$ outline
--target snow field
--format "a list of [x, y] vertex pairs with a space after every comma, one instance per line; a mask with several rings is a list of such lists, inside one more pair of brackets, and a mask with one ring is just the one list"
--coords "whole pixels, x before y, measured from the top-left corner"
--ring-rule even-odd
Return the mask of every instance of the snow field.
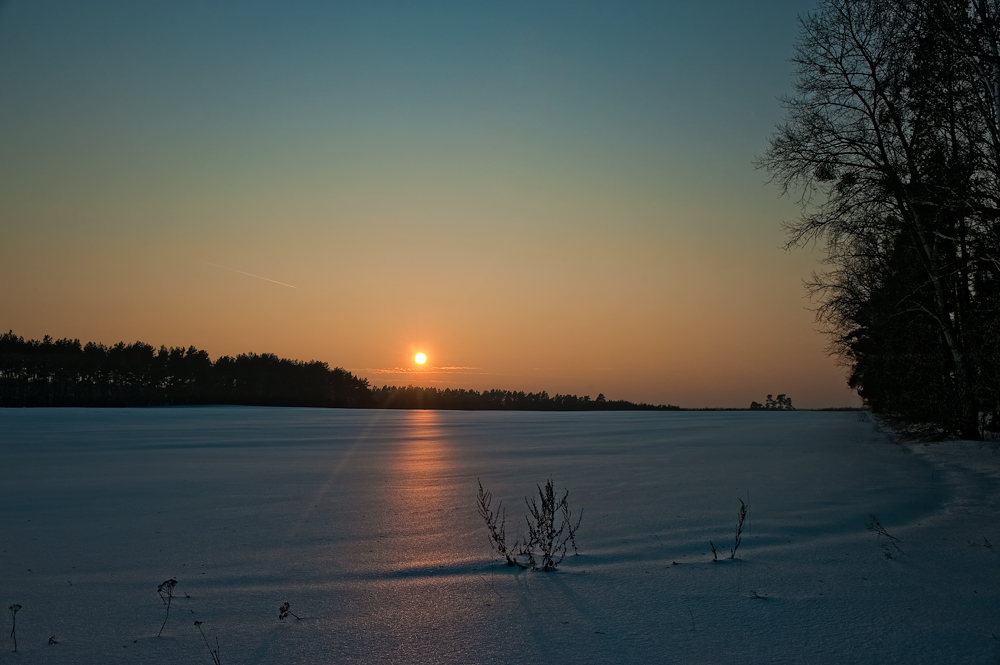
[[[194, 621], [198, 620], [224, 663], [613, 663], [986, 663], [1000, 659], [1000, 455], [974, 442], [897, 446], [855, 413], [794, 412], [532, 413], [369, 411], [213, 407], [133, 410], [0, 410], [0, 606], [19, 602], [17, 655], [1, 620], [0, 663], [211, 663]], [[567, 557], [556, 573], [512, 570], [493, 556], [475, 506], [477, 477], [507, 509], [508, 536], [523, 532], [524, 498], [551, 476], [584, 515], [578, 538], [581, 555]], [[179, 580], [163, 637], [155, 638], [165, 613], [155, 587], [172, 576]], [[751, 506], [737, 558], [729, 560], [740, 497]], [[900, 543], [886, 559], [881, 538], [865, 528], [871, 512]], [[278, 620], [278, 606], [287, 600], [300, 619]], [[709, 539], [718, 547], [720, 561], [712, 562]]]

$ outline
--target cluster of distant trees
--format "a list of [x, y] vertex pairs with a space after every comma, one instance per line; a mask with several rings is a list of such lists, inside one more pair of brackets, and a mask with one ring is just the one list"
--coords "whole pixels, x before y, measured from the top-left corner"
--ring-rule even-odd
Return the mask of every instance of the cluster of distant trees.
[[833, 350], [850, 370], [849, 383], [873, 411], [917, 434], [982, 439], [986, 431], [1000, 429], [1000, 0], [820, 0], [817, 10], [801, 18], [801, 32], [792, 60], [796, 69], [795, 94], [784, 100], [786, 116], [759, 162], [782, 190], [801, 198], [802, 217], [787, 226], [789, 245], [825, 245], [827, 270], [814, 276], [809, 288], [819, 303], [818, 317], [830, 336]]
[[792, 400], [784, 394], [779, 394], [775, 399], [771, 394], [767, 395], [764, 405], [755, 401], [751, 402], [750, 409], [753, 410], [795, 410], [792, 404]]
[[368, 408], [498, 410], [594, 410], [675, 409], [679, 407], [606, 400], [602, 393], [595, 401], [586, 396], [515, 392], [498, 390], [484, 391], [389, 386], [370, 388], [368, 381], [340, 368], [330, 368], [326, 362], [288, 360], [272, 354], [223, 356], [213, 362], [205, 351], [190, 347], [157, 348], [141, 342], [108, 346], [91, 342], [84, 345], [77, 339], [26, 340], [10, 332], [0, 335], [0, 407], [131, 407], [210, 404]]
[[410, 386], [404, 387], [385, 386], [371, 390], [375, 406], [382, 408], [472, 410], [569, 411], [622, 410], [680, 410], [679, 406], [638, 404], [622, 400], [607, 400], [602, 392], [595, 400], [588, 396], [562, 395], [549, 396], [547, 392], [527, 393], [520, 391], [491, 390], [480, 392], [474, 390], [425, 388]]

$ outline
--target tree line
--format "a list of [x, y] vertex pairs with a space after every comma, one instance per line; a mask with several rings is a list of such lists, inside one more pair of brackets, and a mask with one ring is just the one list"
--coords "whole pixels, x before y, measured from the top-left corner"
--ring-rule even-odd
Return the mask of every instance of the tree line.
[[368, 405], [370, 394], [367, 382], [340, 368], [330, 369], [326, 363], [287, 360], [272, 354], [240, 354], [235, 357], [223, 356], [212, 362], [205, 351], [192, 347], [156, 348], [141, 342], [108, 346], [91, 342], [83, 345], [76, 339], [25, 340], [10, 332], [0, 335], [0, 407], [38, 406], [66, 406], [103, 407], [229, 404], [268, 406], [359, 407]]
[[849, 383], [873, 411], [922, 436], [958, 436], [975, 440], [998, 428], [1000, 412], [1000, 0], [822, 0], [815, 11], [801, 19], [801, 33], [794, 52], [795, 94], [783, 100], [785, 118], [758, 162], [783, 191], [799, 198], [802, 217], [786, 225], [790, 247], [818, 243], [826, 249], [826, 269], [813, 277], [808, 288], [818, 303], [817, 318], [831, 341], [831, 350], [849, 370]]
[[530, 393], [519, 391], [492, 390], [480, 392], [474, 390], [426, 388], [410, 386], [404, 387], [385, 386], [372, 390], [375, 405], [382, 408], [473, 410], [567, 411], [632, 410], [680, 410], [679, 406], [636, 403], [623, 400], [607, 400], [602, 392], [595, 400], [587, 396], [566, 395], [558, 394], [551, 396], [545, 391]]
[[595, 401], [586, 396], [515, 392], [498, 390], [485, 391], [389, 386], [371, 388], [368, 381], [340, 368], [331, 369], [326, 362], [288, 360], [272, 354], [244, 354], [220, 357], [213, 362], [207, 352], [193, 347], [155, 347], [141, 342], [108, 346], [92, 342], [83, 345], [78, 339], [58, 339], [26, 340], [10, 331], [0, 335], [0, 407], [132, 407], [218, 404], [242, 405], [365, 408], [503, 410], [618, 410], [679, 408], [606, 400], [602, 393]]

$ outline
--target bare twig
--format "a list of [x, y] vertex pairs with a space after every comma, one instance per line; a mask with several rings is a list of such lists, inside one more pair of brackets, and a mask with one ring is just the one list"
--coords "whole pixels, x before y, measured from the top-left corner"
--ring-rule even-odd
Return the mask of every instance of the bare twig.
[[12, 629], [10, 635], [14, 641], [14, 652], [17, 653], [16, 628], [16, 613], [23, 607], [19, 604], [13, 604], [8, 608], [12, 617]]
[[[528, 547], [533, 551], [536, 547], [540, 553], [542, 570], [547, 571], [554, 570], [566, 555], [568, 545], [576, 528], [569, 522], [568, 489], [561, 498], [557, 498], [551, 477], [544, 488], [537, 486], [540, 503], [536, 503], [534, 498], [525, 500], [531, 518], [526, 518], [529, 532]], [[563, 515], [559, 528], [555, 528], [555, 514], [561, 511]]]
[[175, 578], [171, 578], [158, 585], [157, 592], [166, 606], [166, 612], [165, 617], [157, 636], [158, 637], [162, 636], [162, 631], [169, 616], [169, 612], [172, 600], [173, 591], [178, 582]]
[[583, 509], [582, 508], [575, 524], [571, 521], [571, 511], [568, 505], [568, 490], [567, 490], [562, 502], [563, 518], [567, 528], [569, 542], [574, 550], [574, 555], [578, 555], [577, 546], [575, 542], [575, 538], [576, 532], [579, 527], [582, 520]]
[[[504, 557], [506, 564], [511, 567], [516, 566], [523, 569], [527, 566], [518, 561], [516, 557], [520, 552], [512, 553], [506, 544], [505, 525], [505, 511], [502, 505], [502, 501], [498, 504], [496, 514], [491, 508], [492, 495], [490, 491], [484, 489], [481, 483], [477, 478], [479, 486], [477, 498], [477, 511], [486, 524], [491, 546], [497, 553]], [[515, 545], [519, 544], [519, 540]]]
[[735, 559], [735, 555], [741, 543], [741, 538], [742, 530], [747, 513], [747, 505], [742, 500], [738, 498], [741, 504], [741, 507], [738, 514], [738, 524], [735, 537], [734, 545], [731, 549], [731, 559]]
[[279, 608], [279, 620], [284, 620], [289, 615], [293, 616], [298, 620], [301, 618], [289, 610], [291, 604], [286, 600]]
[[215, 650], [212, 649], [201, 627], [203, 622], [199, 621], [195, 621], [194, 624], [198, 629], [201, 634], [206, 645], [209, 651], [214, 665], [221, 665], [221, 659], [220, 661], [218, 638], [216, 638], [216, 643], [217, 645]]
[[876, 534], [877, 538], [886, 537], [888, 544], [879, 541], [884, 553], [885, 558], [889, 559], [893, 558], [888, 546], [891, 545], [899, 554], [905, 554], [897, 543], [902, 541], [900, 539], [888, 533], [878, 520], [875, 514], [870, 513], [869, 517], [869, 521], [867, 525], [868, 530]]
[[504, 597], [496, 589], [493, 583], [489, 581], [486, 577], [480, 574], [480, 576], [487, 584], [491, 591], [493, 591], [496, 595], [502, 599]]

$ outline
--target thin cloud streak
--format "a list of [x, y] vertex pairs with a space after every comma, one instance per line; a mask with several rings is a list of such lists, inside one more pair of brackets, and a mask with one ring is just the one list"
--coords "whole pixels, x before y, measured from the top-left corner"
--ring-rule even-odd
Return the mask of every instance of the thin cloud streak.
[[353, 369], [349, 371], [370, 372], [378, 374], [418, 374], [422, 375], [431, 374], [451, 373], [472, 374], [489, 374], [489, 372], [477, 371], [483, 368], [460, 366], [441, 366], [443, 367], [420, 368], [403, 368], [399, 367], [391, 368], [373, 368]]
[[291, 288], [297, 289], [297, 287], [289, 284], [257, 275], [220, 265], [204, 261], [201, 262], [214, 267], [229, 270], [234, 272], [277, 284]]

